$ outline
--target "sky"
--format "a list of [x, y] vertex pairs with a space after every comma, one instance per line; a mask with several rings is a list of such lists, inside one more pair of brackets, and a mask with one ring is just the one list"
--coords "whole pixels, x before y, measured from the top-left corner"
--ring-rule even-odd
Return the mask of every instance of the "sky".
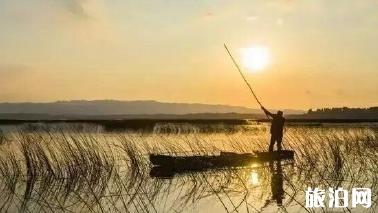
[[227, 43], [236, 60], [241, 61], [241, 49], [260, 45], [269, 50], [269, 64], [258, 72], [252, 72], [241, 65], [248, 80], [264, 105], [269, 108], [302, 109], [329, 107], [365, 107], [378, 106], [378, 0], [355, 1], [351, 0], [260, 0], [252, 1], [206, 0], [202, 1], [150, 0], [0, 0], [0, 102], [48, 102], [60, 100], [88, 100], [107, 99], [130, 100], [154, 100], [169, 102], [223, 104], [253, 107], [258, 107], [223, 47], [223, 43]]

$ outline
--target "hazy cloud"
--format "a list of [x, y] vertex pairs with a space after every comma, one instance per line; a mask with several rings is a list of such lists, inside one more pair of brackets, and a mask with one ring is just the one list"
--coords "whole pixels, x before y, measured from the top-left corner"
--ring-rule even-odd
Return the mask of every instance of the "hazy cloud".
[[104, 11], [104, 5], [102, 1], [100, 0], [58, 0], [58, 5], [62, 7], [65, 11], [78, 18], [88, 19], [88, 18], [92, 19], [97, 19], [102, 18]]
[[[63, 32], [67, 39], [71, 41], [76, 41], [80, 43], [80, 45], [92, 45], [92, 41], [96, 42], [101, 41], [103, 45], [104, 43], [109, 44], [114, 42], [117, 40], [115, 30], [114, 23], [111, 19], [108, 13], [105, 1], [101, 0], [57, 0], [58, 4], [54, 5], [62, 12], [57, 19], [61, 22], [59, 30]], [[66, 29], [70, 29], [69, 31]]]
[[89, 17], [88, 11], [86, 11], [85, 6], [86, 0], [63, 0], [63, 5], [64, 3], [68, 11], [77, 16], [81, 17], [85, 17], [85, 18]]

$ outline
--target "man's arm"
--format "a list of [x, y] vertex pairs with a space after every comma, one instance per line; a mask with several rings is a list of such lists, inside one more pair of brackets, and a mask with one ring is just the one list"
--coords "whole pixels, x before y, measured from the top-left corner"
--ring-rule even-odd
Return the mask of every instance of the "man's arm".
[[273, 118], [273, 114], [266, 109], [262, 106], [261, 108], [267, 116], [269, 116]]

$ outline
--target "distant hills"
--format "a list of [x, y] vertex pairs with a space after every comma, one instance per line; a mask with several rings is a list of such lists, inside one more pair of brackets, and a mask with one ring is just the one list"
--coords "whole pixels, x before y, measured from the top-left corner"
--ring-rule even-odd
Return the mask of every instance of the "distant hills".
[[[0, 103], [0, 119], [15, 120], [59, 120], [63, 119], [78, 120], [99, 119], [103, 120], [126, 119], [262, 119], [266, 118], [260, 109], [255, 109], [237, 106], [207, 104], [169, 103], [147, 100], [145, 101], [130, 101], [108, 100], [96, 100], [92, 101], [80, 100], [75, 100], [71, 101], [60, 101], [48, 103]], [[362, 108], [351, 108], [344, 107], [340, 108], [326, 108], [306, 111], [298, 110], [284, 109], [285, 117], [289, 119], [293, 119], [318, 120], [327, 119], [378, 120], [378, 107]], [[273, 113], [277, 109], [271, 109]]]
[[[161, 117], [184, 117], [190, 115], [190, 117], [201, 117], [201, 113], [203, 117], [220, 117], [217, 114], [225, 114], [221, 117], [240, 117], [235, 114], [250, 114], [248, 117], [261, 116], [262, 112], [260, 109], [253, 109], [245, 107], [224, 105], [205, 104], [171, 103], [167, 103], [155, 101], [129, 101], [107, 100], [96, 100], [92, 101], [80, 100], [74, 100], [72, 101], [60, 101], [48, 103], [0, 103], [0, 119], [49, 119], [68, 118], [73, 119], [96, 118], [133, 118], [140, 117], [145, 118], [158, 115]], [[305, 111], [288, 109], [284, 110], [285, 114], [301, 114]]]

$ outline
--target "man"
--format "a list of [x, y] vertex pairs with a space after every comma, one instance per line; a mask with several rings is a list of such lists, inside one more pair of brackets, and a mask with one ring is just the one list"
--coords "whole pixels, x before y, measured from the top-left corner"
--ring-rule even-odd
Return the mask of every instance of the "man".
[[271, 127], [270, 129], [271, 137], [269, 148], [269, 152], [273, 152], [273, 147], [276, 141], [277, 143], [277, 150], [280, 151], [281, 151], [282, 146], [283, 128], [285, 120], [284, 116], [283, 118], [283, 113], [282, 111], [278, 111], [277, 114], [273, 114], [263, 107], [261, 107], [267, 116], [272, 118]]

